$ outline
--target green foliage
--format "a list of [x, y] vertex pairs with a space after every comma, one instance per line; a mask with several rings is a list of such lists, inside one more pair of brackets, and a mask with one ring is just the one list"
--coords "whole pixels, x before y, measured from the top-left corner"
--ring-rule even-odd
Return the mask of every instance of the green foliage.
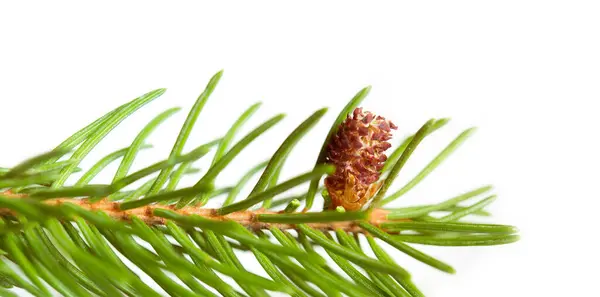
[[[250, 168], [237, 183], [227, 187], [215, 189], [215, 182], [221, 172], [248, 146], [283, 119], [283, 115], [277, 115], [263, 123], [233, 144], [238, 130], [259, 109], [259, 102], [248, 108], [221, 138], [202, 145], [184, 154], [184, 147], [205, 104], [223, 74], [219, 71], [210, 81], [190, 111], [168, 158], [132, 173], [128, 173], [138, 153], [152, 146], [144, 144], [152, 132], [179, 108], [168, 109], [149, 122], [127, 147], [111, 153], [86, 170], [74, 185], [64, 185], [91, 150], [111, 131], [135, 111], [164, 93], [164, 89], [155, 90], [117, 108], [77, 132], [52, 150], [27, 160], [11, 168], [0, 168], [0, 296], [16, 296], [12, 288], [20, 288], [35, 296], [243, 296], [269, 296], [270, 292], [280, 292], [294, 296], [348, 296], [419, 297], [424, 295], [412, 281], [407, 269], [400, 266], [388, 252], [394, 249], [436, 269], [449, 273], [455, 273], [454, 267], [419, 250], [415, 245], [454, 246], [482, 246], [506, 244], [518, 240], [517, 230], [513, 226], [464, 222], [465, 217], [491, 215], [483, 209], [497, 198], [493, 195], [468, 205], [461, 204], [489, 192], [490, 186], [481, 187], [436, 204], [396, 208], [378, 208], [408, 193], [445, 160], [474, 130], [469, 129], [459, 135], [420, 172], [397, 192], [386, 195], [413, 152], [422, 141], [447, 123], [448, 119], [429, 120], [416, 134], [405, 139], [390, 155], [384, 167], [384, 184], [367, 209], [355, 212], [345, 210], [308, 212], [321, 189], [319, 180], [336, 169], [325, 163], [326, 144], [341, 122], [368, 94], [369, 88], [361, 89], [334, 121], [318, 157], [314, 169], [282, 182], [278, 180], [283, 165], [295, 146], [325, 114], [327, 109], [320, 109], [299, 124], [281, 144], [271, 158]], [[199, 172], [192, 165], [213, 149], [217, 150], [210, 166], [192, 187], [177, 187], [184, 174]], [[110, 184], [89, 184], [111, 163], [122, 159]], [[254, 175], [262, 173], [246, 199], [236, 200]], [[268, 277], [240, 264], [254, 256]], [[278, 197], [293, 188], [311, 182], [305, 194]], [[223, 198], [220, 209], [204, 209], [205, 201]], [[380, 215], [381, 224], [372, 222], [371, 215]], [[130, 186], [145, 177], [146, 181], [135, 187]], [[361, 246], [360, 239], [365, 237], [369, 245]], [[304, 204], [304, 211], [296, 212]]]

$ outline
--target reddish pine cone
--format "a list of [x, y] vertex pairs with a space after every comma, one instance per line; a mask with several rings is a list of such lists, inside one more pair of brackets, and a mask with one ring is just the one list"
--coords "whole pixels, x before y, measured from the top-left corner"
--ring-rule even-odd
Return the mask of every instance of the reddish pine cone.
[[325, 179], [325, 185], [331, 199], [330, 209], [334, 209], [338, 206], [342, 206], [348, 211], [360, 210], [367, 202], [377, 192], [381, 185], [378, 181], [387, 156], [383, 153], [392, 146], [388, 141], [391, 137], [391, 129], [398, 129], [393, 123], [380, 116], [376, 116], [369, 112], [363, 112], [361, 108], [356, 108], [339, 127], [337, 133], [333, 136], [328, 145], [327, 158], [327, 163], [335, 165], [337, 171]]

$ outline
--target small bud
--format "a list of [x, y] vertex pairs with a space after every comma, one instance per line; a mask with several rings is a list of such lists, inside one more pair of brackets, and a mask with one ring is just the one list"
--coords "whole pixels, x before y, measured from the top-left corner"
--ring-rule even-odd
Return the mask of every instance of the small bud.
[[361, 108], [356, 108], [339, 127], [337, 132], [331, 139], [327, 149], [327, 163], [335, 165], [337, 171], [325, 179], [325, 185], [331, 199], [329, 209], [335, 209], [340, 206], [349, 211], [359, 210], [371, 199], [383, 184], [379, 180], [382, 169], [387, 157], [384, 153], [391, 145], [388, 141], [391, 137], [391, 129], [398, 129], [392, 122], [380, 116], [376, 116], [369, 112], [363, 112]]
[[295, 211], [300, 205], [301, 204], [299, 200], [297, 199], [293, 199], [286, 207], [284, 210], [284, 213], [291, 213]]

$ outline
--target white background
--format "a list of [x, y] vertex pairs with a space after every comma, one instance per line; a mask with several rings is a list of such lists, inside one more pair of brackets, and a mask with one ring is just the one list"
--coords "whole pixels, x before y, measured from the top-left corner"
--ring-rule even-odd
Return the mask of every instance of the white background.
[[600, 10], [596, 1], [409, 1], [397, 5], [348, 1], [283, 4], [279, 1], [229, 2], [218, 5], [157, 4], [150, 1], [98, 5], [71, 3], [0, 4], [0, 133], [0, 164], [7, 166], [53, 147], [70, 134], [107, 111], [150, 90], [166, 86], [168, 93], [130, 118], [101, 143], [83, 166], [88, 166], [104, 153], [126, 145], [152, 116], [172, 105], [185, 108], [153, 133], [150, 142], [156, 147], [141, 154], [136, 168], [166, 157], [187, 111], [212, 74], [225, 68], [223, 79], [203, 111], [186, 149], [223, 134], [238, 114], [253, 102], [264, 101], [262, 108], [245, 127], [244, 133], [279, 111], [288, 115], [282, 123], [257, 140], [218, 181], [224, 185], [235, 181], [245, 169], [270, 155], [286, 134], [313, 111], [326, 105], [332, 109], [295, 150], [285, 168], [284, 178], [309, 170], [329, 125], [343, 105], [363, 86], [370, 85], [374, 88], [362, 106], [393, 120], [400, 128], [396, 135], [406, 136], [431, 117], [452, 117], [450, 124], [423, 142], [401, 175], [396, 188], [411, 177], [461, 130], [476, 125], [480, 130], [424, 182], [395, 204], [408, 205], [441, 200], [490, 182], [500, 198], [490, 207], [493, 222], [518, 225], [523, 240], [508, 246], [472, 248], [426, 247], [422, 249], [454, 265], [458, 275], [445, 275], [394, 252], [400, 262], [411, 269], [417, 283], [428, 296], [600, 296], [596, 284], [598, 280], [598, 181], [598, 111], [600, 68]]

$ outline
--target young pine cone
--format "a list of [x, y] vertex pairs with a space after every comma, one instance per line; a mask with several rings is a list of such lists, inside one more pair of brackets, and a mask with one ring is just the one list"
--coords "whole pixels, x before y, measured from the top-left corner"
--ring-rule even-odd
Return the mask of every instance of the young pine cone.
[[349, 211], [360, 210], [379, 189], [383, 183], [378, 180], [387, 157], [384, 153], [391, 145], [388, 141], [391, 137], [391, 129], [398, 129], [393, 123], [380, 116], [376, 116], [369, 112], [363, 112], [361, 108], [356, 108], [339, 127], [337, 132], [331, 139], [327, 149], [327, 163], [335, 165], [337, 171], [325, 179], [325, 185], [331, 199], [330, 208], [334, 209], [340, 205]]

